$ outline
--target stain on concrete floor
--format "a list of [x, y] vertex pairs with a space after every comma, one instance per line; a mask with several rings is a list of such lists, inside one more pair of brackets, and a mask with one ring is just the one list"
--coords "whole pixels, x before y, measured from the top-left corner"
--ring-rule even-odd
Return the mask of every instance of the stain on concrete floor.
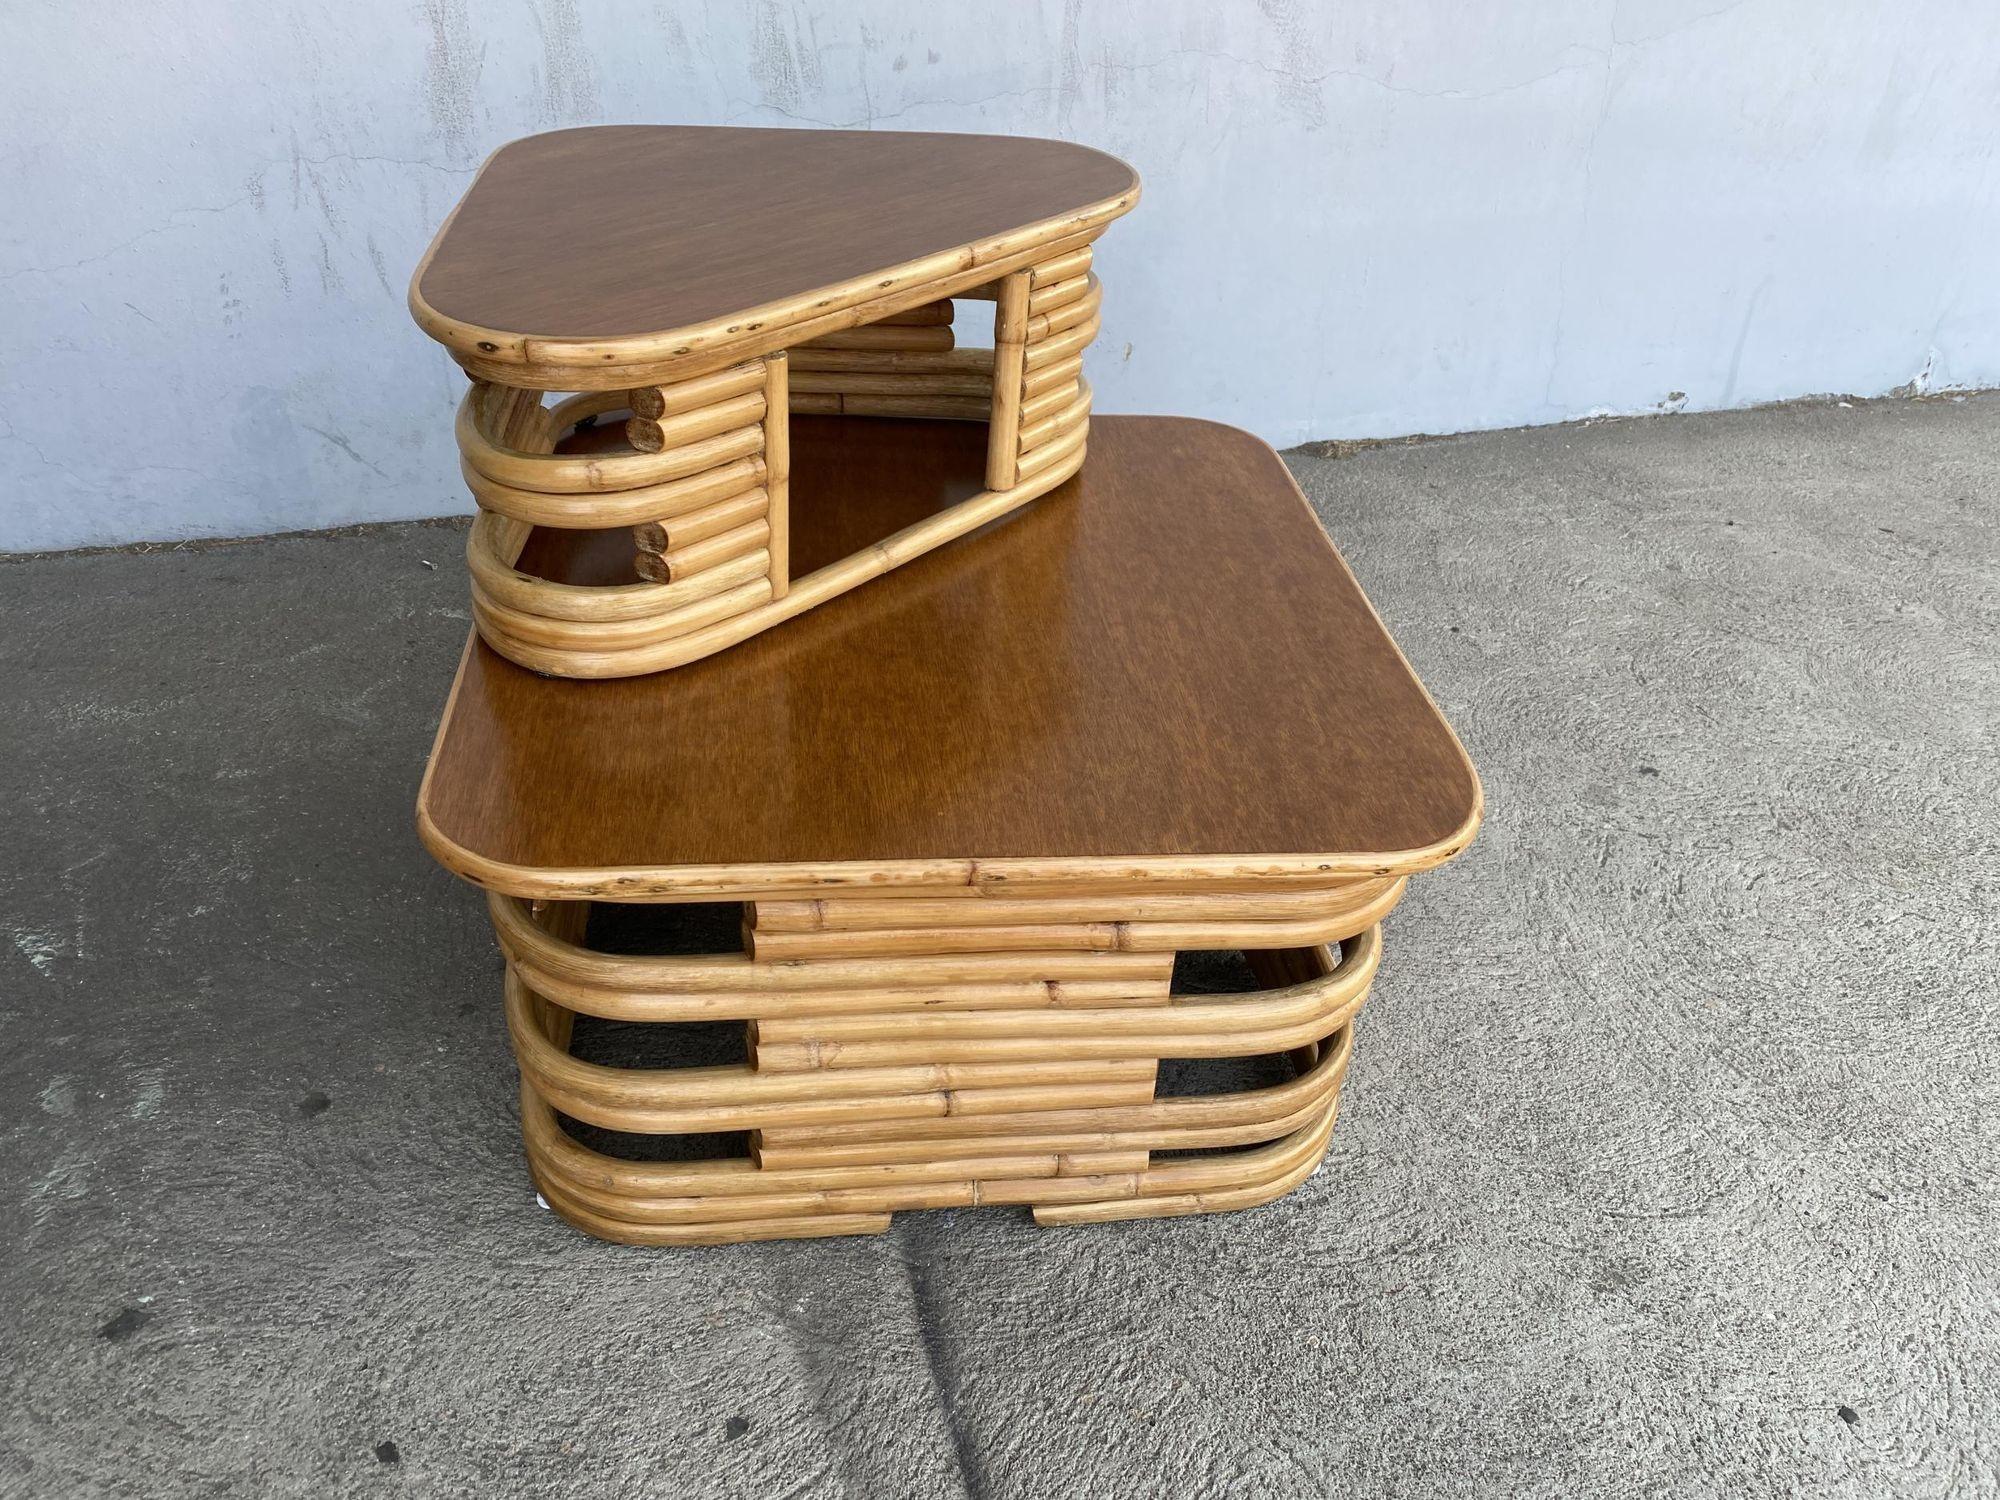
[[644, 1253], [588, 1242], [538, 1208], [520, 1165], [495, 955], [478, 900], [422, 855], [409, 807], [468, 616], [455, 539], [428, 525], [225, 547], [0, 564], [0, 803], [11, 815], [0, 893], [0, 1494], [15, 1496], [442, 1494], [1908, 1496], [1993, 1493], [2000, 1459], [2000, 1089], [1994, 1060], [1999, 999], [2000, 397], [1798, 409], [1493, 434], [1293, 463], [1329, 528], [1482, 769], [1491, 812], [1477, 844], [1398, 908], [1327, 1166], [1293, 1198], [1245, 1215], [1044, 1232], [1001, 1210], [904, 1215], [883, 1238]]

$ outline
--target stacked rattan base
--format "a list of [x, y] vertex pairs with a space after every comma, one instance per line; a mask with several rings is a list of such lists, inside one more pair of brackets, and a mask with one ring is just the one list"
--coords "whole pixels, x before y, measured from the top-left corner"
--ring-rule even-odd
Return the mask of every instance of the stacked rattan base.
[[[589, 904], [490, 899], [507, 966], [506, 1015], [521, 1071], [524, 1131], [533, 1175], [550, 1206], [588, 1233], [632, 1243], [693, 1243], [880, 1232], [897, 1209], [1027, 1204], [1042, 1224], [1196, 1213], [1262, 1204], [1289, 1191], [1313, 1172], [1326, 1150], [1358, 1012], [1380, 961], [1380, 919], [1403, 892], [1402, 878], [1364, 878], [1326, 884], [1235, 884], [1142, 892], [1109, 880], [999, 896], [964, 887], [748, 904], [747, 953], [692, 958], [606, 955], [579, 945]], [[567, 1051], [576, 1014], [662, 1024], [742, 1019], [750, 1030], [748, 1066], [640, 1071], [582, 1062]], [[751, 1158], [689, 1163], [632, 1162], [588, 1148], [562, 1129], [561, 1116], [634, 1135], [751, 1131]], [[1183, 1098], [1157, 1096], [1163, 1059], [1289, 1055], [1297, 1075], [1275, 1087]], [[1264, 988], [1252, 994], [1176, 996], [1169, 985], [1177, 950], [1241, 949]], [[1193, 1151], [1198, 1158], [1159, 1160], [1155, 1153]]]

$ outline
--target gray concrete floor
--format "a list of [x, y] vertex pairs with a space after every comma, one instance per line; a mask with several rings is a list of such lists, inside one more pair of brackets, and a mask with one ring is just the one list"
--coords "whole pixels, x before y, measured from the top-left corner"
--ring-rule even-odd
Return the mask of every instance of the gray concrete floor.
[[0, 1492], [9, 1495], [1852, 1495], [1991, 1494], [2000, 1462], [2000, 1098], [1996, 707], [2000, 695], [2000, 397], [1627, 421], [1292, 459], [1321, 515], [1484, 772], [1490, 817], [1469, 855], [1416, 885], [1393, 919], [1328, 1165], [1294, 1197], [1246, 1215], [1043, 1232], [1006, 1210], [904, 1215], [884, 1238], [642, 1253], [584, 1240], [537, 1207], [520, 1167], [495, 956], [477, 898], [431, 865], [411, 834], [410, 802], [467, 618], [455, 526], [0, 564], [0, 805], [9, 810], [0, 903]]

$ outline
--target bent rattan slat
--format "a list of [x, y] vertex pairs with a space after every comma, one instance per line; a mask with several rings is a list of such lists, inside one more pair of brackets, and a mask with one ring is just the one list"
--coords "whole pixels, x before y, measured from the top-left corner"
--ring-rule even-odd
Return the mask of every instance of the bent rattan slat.
[[905, 1121], [883, 1120], [767, 1130], [763, 1134], [758, 1159], [772, 1165], [849, 1164], [906, 1160], [914, 1153], [951, 1155], [982, 1148], [986, 1136], [1001, 1136], [1021, 1150], [1097, 1151], [1131, 1149], [1205, 1148], [1261, 1142], [1300, 1128], [1341, 1085], [1351, 1042], [1351, 1025], [1336, 1032], [1305, 1070], [1283, 1084], [1231, 1094], [1164, 1098], [1134, 1106], [1060, 1110], [1008, 1117]]
[[1120, 893], [1120, 887], [1075, 885], [1065, 890], [1008, 888], [1003, 894], [968, 886], [948, 896], [902, 886], [881, 893], [894, 901], [759, 900], [752, 903], [755, 929], [763, 941], [778, 933], [875, 930], [880, 928], [1002, 926], [1052, 922], [1095, 923], [1185, 921], [1328, 919], [1361, 908], [1403, 885], [1405, 876], [1345, 880], [1313, 887], [1255, 890], [1219, 888], [1209, 891], [1149, 889], [1145, 894]]

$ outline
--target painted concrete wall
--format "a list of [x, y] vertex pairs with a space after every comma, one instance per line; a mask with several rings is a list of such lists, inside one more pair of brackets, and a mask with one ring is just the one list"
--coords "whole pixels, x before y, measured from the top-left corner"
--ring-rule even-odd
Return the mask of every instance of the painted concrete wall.
[[0, 77], [0, 551], [253, 532], [464, 510], [448, 422], [463, 377], [406, 319], [405, 281], [429, 234], [492, 146], [535, 129], [609, 120], [964, 130], [1062, 135], [1126, 156], [1147, 180], [1146, 200], [1100, 244], [1107, 312], [1090, 371], [1102, 409], [1198, 413], [1248, 426], [1275, 442], [1550, 422], [1589, 413], [1734, 406], [1814, 392], [2000, 384], [1999, 10], [1991, 0], [1555, 0], [1468, 8], [1443, 0], [1072, 0], [1059, 4], [828, 0], [706, 5], [675, 0], [335, 0], [270, 7], [162, 0], [80, 26], [63, 0], [12, 0]]

